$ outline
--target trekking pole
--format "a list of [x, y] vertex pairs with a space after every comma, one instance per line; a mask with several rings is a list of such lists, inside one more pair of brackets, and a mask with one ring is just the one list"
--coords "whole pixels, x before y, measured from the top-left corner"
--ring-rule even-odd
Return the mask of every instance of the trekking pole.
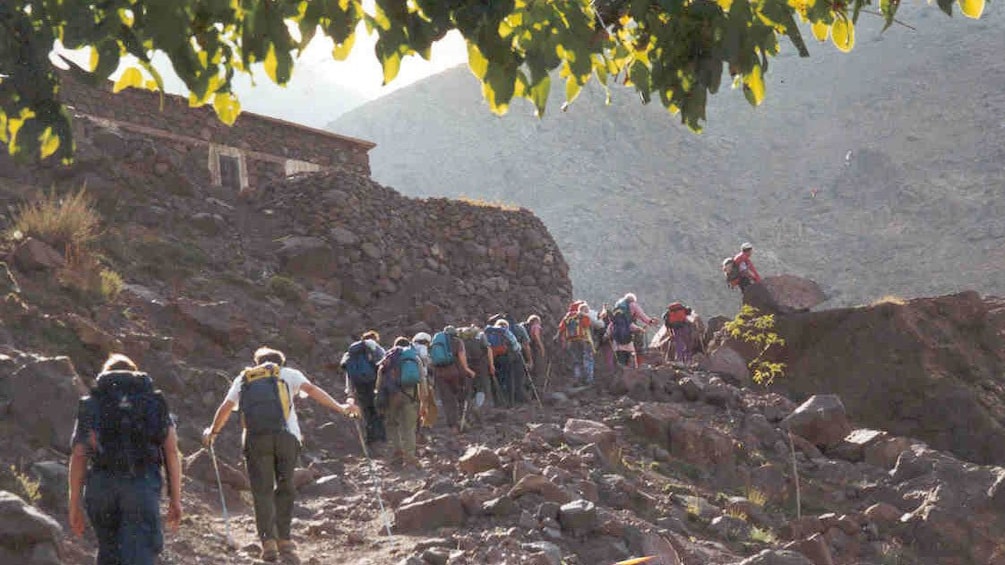
[[381, 514], [388, 536], [392, 536], [390, 523], [383, 502], [381, 493], [382, 489], [381, 484], [382, 482], [376, 468], [375, 464], [368, 451], [360, 423], [358, 418], [354, 417], [352, 419], [358, 435], [364, 455], [368, 461], [375, 484], [375, 488], [378, 502], [380, 508]]
[[527, 380], [531, 385], [531, 389], [537, 401], [538, 401], [539, 407], [543, 408], [543, 403], [538, 393], [536, 385], [529, 371], [524, 364], [524, 370], [525, 376]]
[[466, 416], [468, 409], [469, 404], [469, 400], [466, 398], [463, 405], [462, 409], [462, 413], [459, 425], [459, 431], [462, 432], [465, 430]]
[[217, 459], [215, 455], [215, 451], [212, 443], [210, 443], [209, 450], [219, 490], [223, 516], [225, 524], [225, 530], [226, 542], [230, 548], [236, 548], [237, 544], [231, 534], [229, 522], [229, 515], [226, 504]]
[[543, 390], [546, 394], [549, 387], [550, 382], [551, 368], [551, 361], [549, 358], [546, 368], [546, 375]]

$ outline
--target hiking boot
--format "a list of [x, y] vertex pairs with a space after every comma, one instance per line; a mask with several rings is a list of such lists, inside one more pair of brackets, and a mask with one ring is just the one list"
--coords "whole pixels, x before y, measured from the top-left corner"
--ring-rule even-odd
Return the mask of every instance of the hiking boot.
[[281, 555], [288, 558], [292, 557], [296, 557], [297, 551], [297, 547], [295, 543], [291, 540], [285, 539], [287, 540], [282, 539], [278, 541], [278, 550]]
[[262, 549], [261, 560], [268, 562], [273, 562], [277, 561], [279, 554], [278, 546], [276, 540], [271, 539], [262, 541]]

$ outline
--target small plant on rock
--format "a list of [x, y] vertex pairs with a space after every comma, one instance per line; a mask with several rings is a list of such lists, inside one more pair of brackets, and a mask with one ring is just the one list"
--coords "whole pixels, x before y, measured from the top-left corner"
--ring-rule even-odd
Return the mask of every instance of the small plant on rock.
[[752, 527], [750, 534], [750, 540], [769, 545], [777, 544], [778, 540], [774, 533], [768, 529], [764, 529], [757, 527]]
[[11, 235], [15, 239], [33, 237], [45, 242], [58, 250], [63, 251], [69, 248], [83, 248], [99, 236], [99, 216], [84, 188], [76, 193], [65, 196], [57, 195], [54, 191], [32, 203], [22, 204], [16, 212]]
[[775, 319], [774, 314], [763, 314], [757, 309], [749, 305], [743, 305], [740, 311], [735, 318], [724, 325], [725, 330], [731, 338], [755, 345], [760, 351], [748, 364], [754, 382], [763, 386], [768, 386], [777, 378], [784, 377], [785, 363], [767, 361], [764, 356], [772, 346], [785, 346], [785, 340], [774, 331], [775, 325]]
[[0, 469], [0, 490], [6, 490], [22, 498], [30, 504], [35, 506], [41, 497], [40, 486], [38, 481], [33, 479], [14, 465], [10, 465], [7, 469]]

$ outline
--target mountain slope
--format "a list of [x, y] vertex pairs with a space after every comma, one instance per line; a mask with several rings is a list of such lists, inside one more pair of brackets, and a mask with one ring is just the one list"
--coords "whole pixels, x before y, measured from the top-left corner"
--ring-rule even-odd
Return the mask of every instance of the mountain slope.
[[577, 294], [592, 300], [609, 300], [630, 289], [642, 294], [648, 305], [679, 297], [706, 311], [730, 311], [738, 299], [722, 286], [717, 264], [743, 240], [754, 240], [759, 270], [803, 274], [821, 281], [837, 305], [859, 304], [887, 294], [937, 294], [972, 288], [988, 293], [1005, 283], [1005, 272], [995, 267], [1005, 256], [1005, 206], [997, 197], [1005, 180], [1001, 163], [1005, 153], [1005, 57], [1005, 19], [996, 5], [979, 22], [948, 20], [934, 8], [905, 6], [901, 16], [918, 30], [896, 26], [880, 36], [878, 18], [862, 17], [856, 51], [844, 56], [829, 46], [816, 46], [810, 59], [799, 59], [788, 49], [771, 68], [769, 97], [762, 107], [752, 110], [737, 92], [724, 91], [710, 101], [708, 128], [694, 136], [656, 105], [642, 106], [629, 90], [612, 87], [612, 104], [607, 108], [603, 91], [593, 83], [566, 112], [560, 112], [561, 86], [552, 94], [550, 111], [542, 121], [534, 118], [528, 104], [516, 103], [506, 117], [491, 116], [470, 73], [461, 66], [358, 108], [330, 124], [330, 129], [376, 141], [371, 157], [374, 178], [407, 194], [461, 196], [515, 203], [534, 210], [552, 231], [570, 265]]

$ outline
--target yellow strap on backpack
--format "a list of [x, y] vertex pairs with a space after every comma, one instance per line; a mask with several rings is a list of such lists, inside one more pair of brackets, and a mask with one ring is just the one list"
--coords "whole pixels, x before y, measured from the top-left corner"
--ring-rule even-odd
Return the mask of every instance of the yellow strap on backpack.
[[282, 408], [284, 420], [288, 420], [290, 412], [291, 402], [290, 394], [288, 386], [280, 377], [280, 366], [271, 362], [267, 362], [257, 366], [245, 368], [241, 375], [245, 383], [250, 383], [263, 378], [275, 377], [277, 384], [278, 394]]

